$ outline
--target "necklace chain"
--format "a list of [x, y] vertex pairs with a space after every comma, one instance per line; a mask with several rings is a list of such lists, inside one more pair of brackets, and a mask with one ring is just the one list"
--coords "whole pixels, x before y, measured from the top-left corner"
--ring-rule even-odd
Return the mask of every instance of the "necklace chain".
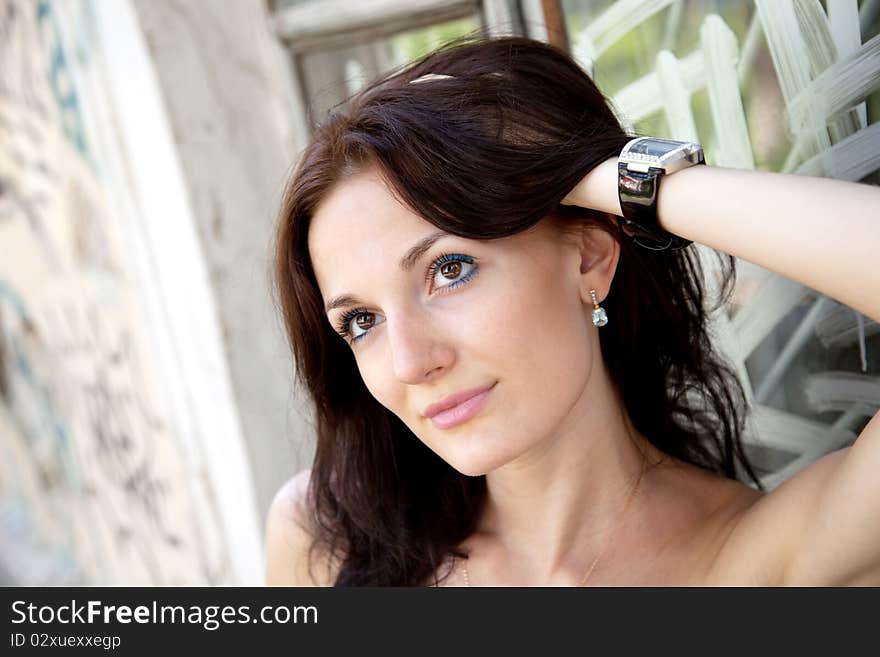
[[[635, 483], [627, 497], [621, 516], [620, 522], [614, 529], [605, 546], [595, 558], [578, 586], [583, 587], [591, 575], [600, 558], [604, 555], [611, 543], [616, 531], [622, 524], [623, 518], [628, 510], [631, 502], [634, 497], [642, 479], [645, 470], [644, 465]], [[467, 587], [471, 587], [466, 561], [463, 561], [463, 576]]]

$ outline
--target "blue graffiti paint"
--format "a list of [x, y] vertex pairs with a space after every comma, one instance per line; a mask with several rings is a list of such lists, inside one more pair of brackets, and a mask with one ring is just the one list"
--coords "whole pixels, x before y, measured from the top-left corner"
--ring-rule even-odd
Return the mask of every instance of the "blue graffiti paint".
[[[59, 473], [63, 478], [63, 483], [55, 484], [69, 491], [80, 491], [83, 486], [78, 461], [65, 420], [59, 413], [53, 401], [50, 385], [41, 380], [27, 358], [27, 350], [13, 334], [4, 336], [11, 348], [16, 374], [27, 397], [40, 408], [39, 415], [51, 440], [52, 460], [60, 466]], [[23, 298], [8, 284], [0, 278], [0, 304], [4, 304], [16, 314], [23, 325], [34, 327], [35, 323]], [[54, 516], [61, 525], [63, 538], [56, 547], [60, 554], [74, 555], [77, 541], [74, 525], [75, 519], [68, 513], [68, 509], [56, 506]], [[9, 417], [17, 435], [21, 437], [30, 448], [46, 438], [34, 434], [35, 428], [32, 423], [20, 418], [13, 408]], [[51, 503], [61, 504], [54, 498]]]
[[63, 46], [62, 40], [56, 17], [52, 10], [51, 3], [46, 0], [41, 0], [37, 7], [37, 22], [48, 54], [49, 64], [48, 78], [53, 95], [58, 106], [61, 122], [61, 128], [65, 136], [84, 157], [88, 156], [79, 99], [76, 92], [73, 78]]
[[[53, 434], [56, 440], [59, 454], [63, 455], [69, 455], [71, 448], [68, 432], [62, 418], [58, 415], [52, 402], [49, 387], [42, 383], [27, 358], [26, 351], [14, 336], [7, 336], [12, 352], [14, 366], [17, 374], [30, 390], [34, 398], [38, 400], [44, 411], [43, 416], [54, 430]], [[0, 302], [7, 301], [25, 324], [33, 327], [34, 323], [21, 296], [7, 284], [0, 279]], [[18, 429], [25, 438], [32, 438], [31, 434], [19, 425]]]

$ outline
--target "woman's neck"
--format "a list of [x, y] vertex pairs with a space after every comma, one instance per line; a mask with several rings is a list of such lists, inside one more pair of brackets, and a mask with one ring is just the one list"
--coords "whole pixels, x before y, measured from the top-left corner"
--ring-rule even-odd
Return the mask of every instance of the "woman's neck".
[[649, 469], [665, 460], [666, 456], [635, 431], [603, 367], [599, 377], [591, 380], [564, 423], [530, 452], [487, 474], [487, 502], [478, 527], [478, 535], [489, 539], [503, 551], [507, 560], [539, 581], [565, 580], [567, 575], [584, 572], [593, 558], [602, 551], [622, 520], [631, 521], [644, 511], [645, 481], [640, 484], [641, 493], [633, 498], [625, 518], [619, 518], [627, 497], [644, 468]]

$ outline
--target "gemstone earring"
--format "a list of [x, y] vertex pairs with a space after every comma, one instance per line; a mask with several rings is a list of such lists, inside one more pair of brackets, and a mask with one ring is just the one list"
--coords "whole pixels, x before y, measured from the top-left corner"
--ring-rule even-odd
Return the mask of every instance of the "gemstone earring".
[[592, 311], [592, 321], [595, 326], [600, 327], [606, 325], [608, 322], [608, 318], [605, 309], [598, 305], [595, 289], [590, 291], [594, 307]]

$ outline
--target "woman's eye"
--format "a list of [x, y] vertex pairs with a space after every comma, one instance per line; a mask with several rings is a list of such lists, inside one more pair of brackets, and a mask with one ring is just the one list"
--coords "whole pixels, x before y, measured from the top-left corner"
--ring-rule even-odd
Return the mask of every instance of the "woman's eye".
[[340, 317], [336, 326], [336, 330], [341, 336], [352, 344], [369, 333], [372, 328], [377, 324], [381, 323], [384, 319], [376, 320], [382, 316], [371, 312], [364, 308], [356, 308], [346, 312]]
[[467, 281], [475, 274], [477, 267], [472, 257], [463, 255], [446, 255], [439, 257], [428, 270], [433, 288], [451, 288]]
[[373, 327], [382, 322], [376, 320], [377, 316], [375, 313], [362, 312], [356, 315], [350, 320], [349, 327], [349, 332], [353, 340], [356, 340], [369, 332]]

